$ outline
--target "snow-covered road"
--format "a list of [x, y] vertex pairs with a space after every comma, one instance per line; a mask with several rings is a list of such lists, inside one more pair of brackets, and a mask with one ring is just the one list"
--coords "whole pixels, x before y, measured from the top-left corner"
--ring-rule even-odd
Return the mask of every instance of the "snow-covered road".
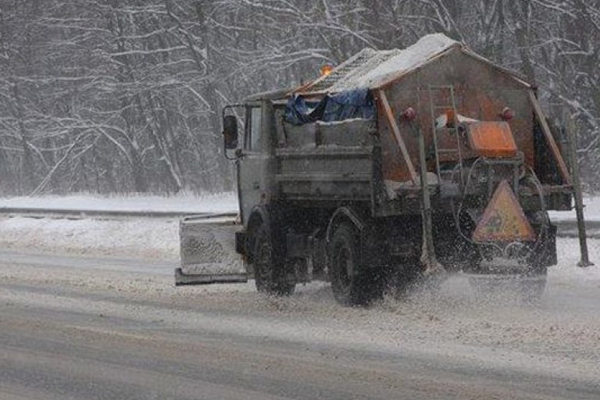
[[[565, 254], [560, 266], [551, 273], [547, 293], [537, 306], [523, 306], [509, 296], [481, 301], [472, 296], [465, 278], [459, 275], [447, 280], [439, 294], [417, 293], [402, 301], [388, 298], [368, 309], [343, 308], [336, 304], [327, 284], [318, 283], [302, 286], [291, 298], [273, 298], [257, 294], [251, 284], [174, 288], [171, 262], [124, 258], [29, 254], [25, 252], [3, 251], [0, 258], [0, 398], [18, 399], [99, 398], [165, 398], [180, 399], [213, 398], [320, 398], [509, 399], [597, 399], [600, 395], [600, 281], [595, 273], [578, 270], [569, 263], [577, 257]], [[565, 250], [575, 245], [571, 239], [560, 240], [559, 247]]]
[[[522, 305], [509, 295], [485, 299], [475, 298], [462, 274], [447, 280], [438, 294], [419, 292], [401, 301], [389, 297], [367, 309], [340, 308], [326, 283], [302, 285], [291, 298], [273, 298], [257, 294], [252, 284], [174, 288], [172, 272], [178, 261], [178, 222], [170, 219], [84, 220], [41, 219], [0, 217], [0, 398], [14, 399], [113, 398], [161, 398], [184, 399], [211, 398], [302, 398], [527, 399], [600, 399], [600, 267], [576, 268], [579, 257], [576, 239], [558, 238], [559, 265], [550, 270], [547, 291], [538, 305]], [[590, 257], [600, 265], [600, 240], [590, 240]]]

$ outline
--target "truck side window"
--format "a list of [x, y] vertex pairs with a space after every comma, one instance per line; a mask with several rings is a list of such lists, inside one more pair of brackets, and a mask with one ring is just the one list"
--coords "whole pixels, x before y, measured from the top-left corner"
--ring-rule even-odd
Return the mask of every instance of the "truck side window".
[[247, 115], [250, 119], [249, 123], [246, 124], [247, 128], [245, 146], [246, 150], [257, 152], [260, 151], [261, 141], [261, 111], [260, 107], [251, 107]]

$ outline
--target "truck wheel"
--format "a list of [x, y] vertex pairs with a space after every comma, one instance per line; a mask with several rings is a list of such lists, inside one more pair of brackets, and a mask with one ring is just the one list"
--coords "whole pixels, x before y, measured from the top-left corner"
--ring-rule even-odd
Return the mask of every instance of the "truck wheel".
[[335, 299], [339, 303], [346, 306], [350, 306], [365, 305], [375, 298], [380, 291], [376, 290], [379, 286], [375, 277], [371, 277], [364, 270], [360, 264], [360, 255], [358, 235], [350, 224], [346, 223], [341, 223], [334, 232], [331, 241], [329, 249], [329, 274]]
[[295, 287], [295, 283], [286, 281], [285, 266], [282, 255], [275, 253], [278, 251], [274, 245], [268, 228], [263, 224], [256, 232], [254, 243], [254, 249], [253, 253], [255, 284], [258, 292], [264, 293], [272, 295], [283, 296], [291, 295], [294, 291]]

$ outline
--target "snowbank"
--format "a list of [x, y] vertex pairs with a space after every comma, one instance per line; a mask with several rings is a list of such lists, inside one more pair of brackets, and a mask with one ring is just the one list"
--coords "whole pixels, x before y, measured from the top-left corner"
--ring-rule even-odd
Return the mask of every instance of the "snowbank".
[[179, 256], [179, 225], [177, 220], [154, 219], [139, 219], [105, 220], [84, 219], [74, 220], [45, 218], [41, 219], [22, 217], [0, 217], [0, 248], [22, 250], [37, 252], [68, 253], [83, 255], [170, 260], [176, 260]]
[[[75, 220], [65, 219], [13, 217], [0, 216], [0, 248], [17, 249], [38, 252], [67, 253], [83, 255], [175, 260], [179, 259], [179, 222], [174, 219], [81, 219]], [[140, 195], [133, 195], [122, 197], [105, 197], [94, 195], [84, 195], [0, 198], [0, 207], [60, 210], [140, 211], [146, 212], [151, 211], [180, 212], [192, 214], [237, 212], [237, 197], [235, 193], [224, 193], [216, 195], [195, 196], [187, 194], [169, 197]]]
[[558, 238], [557, 244], [558, 265], [554, 266], [549, 269], [549, 276], [551, 280], [559, 281], [565, 283], [572, 283], [576, 285], [587, 284], [591, 284], [600, 289], [600, 240], [588, 240], [588, 247], [590, 260], [596, 265], [590, 267], [584, 268], [577, 267], [580, 257], [579, 243], [577, 238]]

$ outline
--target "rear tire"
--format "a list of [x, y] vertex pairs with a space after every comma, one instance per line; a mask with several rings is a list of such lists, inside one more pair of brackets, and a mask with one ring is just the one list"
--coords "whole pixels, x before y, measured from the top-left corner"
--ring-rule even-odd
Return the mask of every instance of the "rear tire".
[[258, 292], [265, 293], [270, 295], [287, 296], [293, 294], [295, 287], [295, 283], [286, 281], [285, 265], [283, 253], [273, 242], [270, 231], [263, 223], [257, 230], [255, 235], [253, 257], [255, 284]]
[[360, 246], [358, 234], [354, 228], [348, 223], [342, 222], [337, 227], [333, 233], [328, 252], [329, 259], [328, 266], [330, 279], [335, 299], [340, 304], [346, 306], [360, 306], [368, 304], [375, 298], [379, 297], [383, 290], [382, 280], [377, 278], [375, 274], [367, 272], [361, 263]]

